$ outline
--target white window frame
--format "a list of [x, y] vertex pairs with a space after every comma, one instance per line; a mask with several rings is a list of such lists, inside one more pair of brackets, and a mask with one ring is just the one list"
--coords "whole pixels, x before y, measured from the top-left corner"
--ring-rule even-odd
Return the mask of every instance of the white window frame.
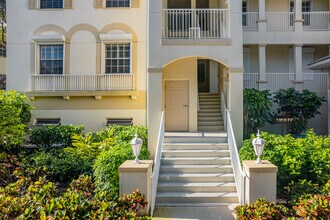
[[36, 75], [40, 75], [40, 46], [43, 45], [63, 45], [63, 71], [62, 75], [65, 75], [66, 59], [66, 52], [65, 54], [66, 48], [65, 41], [65, 37], [61, 35], [42, 35], [40, 36], [34, 36], [32, 37], [32, 41], [34, 41], [35, 59], [35, 61], [34, 66], [35, 64], [34, 73]]
[[131, 8], [132, 6], [132, 0], [129, 0], [129, 6], [127, 7], [107, 7], [106, 2], [107, 4], [107, 0], [103, 0], [103, 7], [106, 8], [112, 9], [121, 8]]
[[64, 9], [65, 0], [62, 0], [62, 7], [60, 8], [41, 8], [41, 1], [43, 0], [37, 0], [37, 8], [43, 10], [59, 10]]
[[[133, 66], [132, 67], [133, 62], [133, 58], [132, 54], [133, 54], [132, 34], [126, 33], [113, 34], [109, 33], [111, 34], [100, 34], [101, 46], [101, 74], [105, 75], [106, 74], [110, 74], [108, 75], [115, 74], [124, 74], [131, 75], [133, 74], [132, 70]], [[130, 43], [130, 68], [129, 73], [106, 73], [105, 69], [106, 51], [106, 45], [108, 44], [112, 44], [114, 43]]]

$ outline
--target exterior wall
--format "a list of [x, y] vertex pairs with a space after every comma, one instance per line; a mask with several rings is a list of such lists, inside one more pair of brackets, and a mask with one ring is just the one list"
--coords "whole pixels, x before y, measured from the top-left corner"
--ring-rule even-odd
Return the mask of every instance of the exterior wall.
[[[267, 0], [265, 1], [266, 5], [266, 12], [288, 12], [289, 10], [289, 0], [281, 0], [275, 1], [271, 0]], [[325, 0], [312, 0], [312, 11], [328, 11], [329, 9], [329, 1]], [[259, 5], [258, 0], [248, 0], [248, 11], [251, 12], [258, 12], [259, 10], [258, 3]]]
[[162, 91], [163, 97], [162, 96], [163, 104], [163, 109], [165, 109], [165, 82], [172, 80], [189, 80], [189, 131], [193, 132], [197, 131], [197, 103], [198, 95], [197, 72], [197, 58], [186, 58], [174, 62], [170, 64], [163, 68], [163, 84], [162, 88], [163, 92]]
[[[19, 0], [12, 0], [7, 3], [8, 23], [7, 43], [8, 59], [8, 67], [7, 88], [25, 92], [34, 99], [33, 104], [35, 108], [33, 112], [33, 118], [50, 118], [54, 117], [61, 118], [63, 124], [85, 124], [86, 129], [93, 130], [102, 128], [106, 118], [117, 117], [123, 118], [128, 117], [133, 119], [133, 123], [139, 125], [146, 125], [146, 99], [147, 35], [147, 1], [134, 1], [134, 8], [95, 8], [94, 1], [75, 0], [72, 9], [47, 10], [43, 9], [29, 9], [27, 2], [23, 3]], [[48, 92], [40, 96], [40, 92], [31, 92], [31, 83], [30, 74], [38, 74], [38, 57], [39, 49], [32, 40], [33, 36], [65, 36], [64, 46], [65, 55], [64, 60], [65, 74], [100, 74], [104, 73], [105, 50], [99, 34], [131, 34], [131, 71], [134, 77], [134, 91], [137, 95], [132, 96], [122, 94], [118, 91], [118, 96], [109, 96], [107, 91], [97, 97], [93, 95], [96, 91], [91, 91], [78, 96], [70, 97], [63, 91], [53, 91], [49, 97]], [[68, 100], [63, 100], [65, 95]]]
[[6, 57], [0, 57], [0, 74], [4, 74], [7, 73], [7, 70], [6, 65], [7, 67], [6, 62]]

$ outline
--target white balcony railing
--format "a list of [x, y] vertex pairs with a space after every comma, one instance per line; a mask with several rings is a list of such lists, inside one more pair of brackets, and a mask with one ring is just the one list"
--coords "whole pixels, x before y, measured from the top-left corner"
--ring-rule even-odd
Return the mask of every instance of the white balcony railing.
[[258, 31], [258, 25], [259, 13], [257, 12], [245, 12], [247, 13], [242, 13], [242, 20], [243, 30], [246, 31]]
[[204, 39], [225, 38], [229, 37], [229, 9], [163, 9], [163, 29], [162, 37], [168, 39]]
[[[302, 82], [296, 83], [296, 75], [293, 73], [267, 73], [265, 76], [266, 82], [262, 83], [267, 85], [264, 88], [271, 91], [276, 91], [280, 89], [294, 88], [298, 85], [302, 84], [302, 88], [310, 90], [314, 92], [327, 92], [328, 73], [303, 73], [301, 77]], [[244, 73], [244, 88], [252, 88], [259, 89], [259, 73]]]
[[31, 90], [34, 91], [96, 91], [100, 90], [104, 91], [123, 90], [133, 90], [133, 74], [95, 74], [91, 75], [83, 74], [66, 74], [62, 75], [58, 74], [44, 74], [42, 75], [31, 75]]
[[267, 30], [270, 31], [293, 31], [294, 29], [294, 25], [295, 13], [293, 12], [266, 12], [265, 15], [266, 15], [267, 23]]
[[303, 30], [308, 31], [321, 31], [330, 30], [330, 12], [326, 11], [328, 12], [304, 12], [302, 13], [303, 23]]

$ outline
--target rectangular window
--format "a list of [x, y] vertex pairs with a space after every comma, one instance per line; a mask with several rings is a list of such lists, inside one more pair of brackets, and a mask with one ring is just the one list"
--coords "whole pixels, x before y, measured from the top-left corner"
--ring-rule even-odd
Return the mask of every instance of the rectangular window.
[[63, 0], [40, 0], [40, 8], [43, 9], [52, 9], [63, 8]]
[[40, 74], [63, 74], [63, 45], [40, 45]]
[[132, 126], [133, 124], [133, 118], [107, 118], [105, 124], [106, 126], [111, 125], [115, 125], [128, 126]]
[[311, 22], [310, 14], [307, 12], [311, 12], [311, 1], [302, 1], [302, 13], [303, 13], [302, 17], [304, 21], [303, 20], [303, 25], [306, 26], [310, 26]]
[[49, 126], [54, 125], [52, 126], [61, 125], [61, 119], [59, 118], [37, 118], [33, 124], [33, 126]]
[[4, 46], [0, 46], [0, 57], [6, 57], [6, 47]]
[[106, 0], [106, 7], [130, 7], [130, 0]]
[[130, 68], [131, 58], [130, 60], [131, 54], [131, 44], [129, 43], [113, 43], [109, 44], [106, 44], [106, 49], [105, 54], [106, 52], [105, 61], [105, 73], [107, 74], [126, 73], [130, 73]]
[[247, 11], [247, 1], [243, 1], [242, 4], [242, 24], [243, 26], [247, 26], [247, 13], [246, 15]]

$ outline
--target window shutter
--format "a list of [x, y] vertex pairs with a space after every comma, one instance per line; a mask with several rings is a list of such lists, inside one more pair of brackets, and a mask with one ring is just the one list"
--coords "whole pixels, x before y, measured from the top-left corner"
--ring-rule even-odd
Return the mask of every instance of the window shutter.
[[29, 8], [30, 9], [37, 9], [37, 1], [39, 0], [29, 0], [28, 2], [29, 6], [28, 4]]
[[138, 2], [141, 0], [131, 0], [131, 7], [134, 8], [139, 8], [140, 7], [140, 3]]
[[103, 8], [103, 4], [104, 0], [95, 0], [95, 8]]
[[73, 1], [75, 0], [64, 0], [64, 8], [67, 9], [72, 9], [73, 7]]

